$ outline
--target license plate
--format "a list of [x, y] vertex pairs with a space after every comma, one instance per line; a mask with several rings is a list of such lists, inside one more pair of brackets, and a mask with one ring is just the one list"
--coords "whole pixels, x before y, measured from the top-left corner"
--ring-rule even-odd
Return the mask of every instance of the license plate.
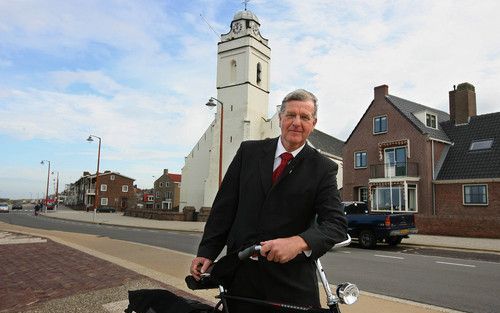
[[403, 235], [406, 235], [410, 233], [411, 232], [407, 229], [404, 229], [399, 232]]

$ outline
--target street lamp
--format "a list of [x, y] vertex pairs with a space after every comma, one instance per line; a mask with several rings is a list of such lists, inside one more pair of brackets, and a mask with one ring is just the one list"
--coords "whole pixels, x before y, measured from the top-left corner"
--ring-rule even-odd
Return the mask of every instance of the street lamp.
[[95, 188], [95, 193], [94, 210], [98, 209], [97, 208], [98, 202], [98, 183], [99, 169], [100, 159], [101, 141], [101, 137], [100, 137], [93, 135], [89, 135], [89, 136], [87, 139], [88, 142], [92, 142], [95, 141], [91, 138], [93, 137], [98, 139], [99, 140], [98, 147], [97, 169], [96, 173]]
[[223, 120], [224, 106], [223, 102], [213, 97], [212, 96], [206, 104], [206, 106], [213, 107], [217, 105], [214, 101], [218, 102], [221, 106], [221, 113], [220, 118], [221, 116], [220, 123], [220, 137], [219, 141], [220, 145], [219, 150], [219, 187], [220, 187], [222, 179], [222, 168], [223, 148]]
[[58, 173], [57, 174], [56, 182], [55, 187], [55, 203], [54, 210], [57, 210], [59, 202], [58, 193], [59, 176], [59, 171], [55, 171], [50, 174], [54, 175], [54, 172]]
[[39, 163], [43, 165], [44, 165], [46, 161], [48, 164], [47, 179], [46, 190], [45, 205], [47, 209], [48, 201], [48, 191], [49, 187], [50, 171], [50, 164], [51, 164], [49, 160], [43, 160]]

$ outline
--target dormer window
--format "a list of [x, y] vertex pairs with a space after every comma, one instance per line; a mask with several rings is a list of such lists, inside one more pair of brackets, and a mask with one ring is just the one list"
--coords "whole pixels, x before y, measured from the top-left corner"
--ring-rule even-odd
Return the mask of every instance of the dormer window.
[[493, 143], [493, 139], [486, 139], [482, 140], [478, 140], [472, 141], [472, 142], [469, 148], [469, 151], [484, 150], [491, 149]]
[[426, 126], [429, 127], [436, 129], [437, 129], [437, 119], [436, 115], [431, 114], [427, 113], [426, 114]]

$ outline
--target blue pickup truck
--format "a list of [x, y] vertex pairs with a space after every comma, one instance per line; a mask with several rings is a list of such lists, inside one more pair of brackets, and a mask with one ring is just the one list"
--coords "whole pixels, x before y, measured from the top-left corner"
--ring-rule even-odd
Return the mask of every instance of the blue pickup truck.
[[343, 202], [344, 210], [348, 223], [348, 233], [353, 238], [357, 238], [361, 247], [366, 248], [373, 248], [379, 242], [384, 242], [393, 246], [400, 244], [403, 238], [408, 238], [408, 235], [417, 233], [418, 231], [415, 225], [414, 214], [397, 213], [393, 214], [383, 213], [370, 213], [366, 203], [353, 201], [355, 202]]

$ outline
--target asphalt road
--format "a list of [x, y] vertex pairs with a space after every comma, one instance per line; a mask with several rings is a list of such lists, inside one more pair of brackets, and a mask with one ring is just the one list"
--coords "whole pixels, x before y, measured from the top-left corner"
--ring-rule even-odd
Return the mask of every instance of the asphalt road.
[[[382, 246], [376, 250], [359, 249], [355, 247], [343, 248], [323, 256], [322, 262], [331, 284], [343, 281], [355, 282], [361, 290], [467, 312], [483, 313], [500, 312], [500, 298], [496, 295], [500, 289], [500, 262], [498, 256], [490, 254], [477, 254], [465, 252], [454, 252], [452, 256], [446, 255], [451, 253], [439, 249], [401, 248], [391, 248]], [[34, 228], [91, 234], [167, 248], [193, 254], [201, 237], [200, 233], [192, 233], [158, 230], [137, 229], [60, 220], [40, 216], [34, 217], [31, 210], [0, 215], [0, 220], [10, 223]]]

